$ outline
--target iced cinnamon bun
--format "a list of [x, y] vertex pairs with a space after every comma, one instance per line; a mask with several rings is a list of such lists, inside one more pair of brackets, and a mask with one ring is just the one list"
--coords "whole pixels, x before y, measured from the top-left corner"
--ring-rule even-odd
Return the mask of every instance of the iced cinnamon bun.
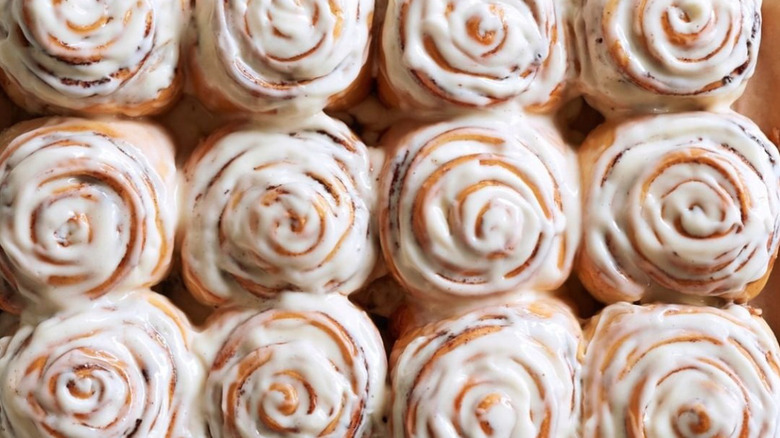
[[135, 116], [158, 113], [173, 103], [181, 88], [182, 78], [179, 68], [179, 45], [189, 17], [189, 0], [100, 0], [88, 2], [47, 0], [6, 0], [0, 6], [0, 81], [8, 94], [16, 103], [32, 112], [107, 113]]
[[0, 139], [0, 272], [5, 279], [0, 308], [17, 313], [25, 306], [38, 313], [52, 307], [74, 306], [78, 300], [92, 300], [112, 290], [130, 290], [155, 284], [167, 273], [172, 253], [176, 212], [176, 172], [171, 141], [163, 131], [151, 124], [128, 122], [54, 118], [24, 122], [5, 132]]
[[554, 131], [527, 119], [505, 121], [493, 116], [474, 116], [454, 119], [443, 123], [397, 130], [383, 141], [390, 150], [382, 175], [379, 213], [381, 242], [387, 264], [391, 271], [415, 298], [450, 305], [523, 289], [551, 290], [556, 288], [568, 277], [579, 237], [578, 172], [573, 154]]
[[391, 436], [413, 438], [466, 436], [473, 437], [512, 437], [571, 438], [578, 436], [580, 404], [580, 366], [577, 358], [581, 327], [567, 308], [558, 302], [542, 300], [485, 308], [408, 333], [393, 349]]
[[367, 61], [374, 10], [374, 0], [227, 1], [201, 0], [196, 3], [197, 43], [192, 52], [191, 63], [195, 90], [200, 99], [213, 110], [272, 113], [277, 112], [317, 112], [328, 106], [343, 106], [344, 101], [355, 101], [368, 93], [370, 86], [370, 68], [363, 68]]
[[746, 301], [761, 291], [770, 273], [780, 242], [780, 157], [777, 149], [751, 121], [735, 114], [685, 113], [647, 117], [604, 125], [591, 134], [580, 151], [584, 198], [582, 247], [576, 264], [579, 277], [592, 294], [604, 302], [629, 301], [675, 296], [719, 297], [728, 300]]
[[761, 37], [761, 0], [583, 0], [576, 25], [582, 71], [582, 84], [589, 101], [604, 113], [651, 112], [704, 109], [731, 104], [739, 97], [755, 69]]
[[0, 436], [12, 438], [32, 437], [49, 438], [74, 437], [116, 438], [133, 436], [144, 437], [182, 437], [199, 436], [191, 434], [192, 405], [203, 377], [202, 365], [190, 350], [193, 334], [185, 316], [162, 297], [154, 293], [142, 291], [98, 300], [90, 309], [64, 312], [35, 326], [25, 325], [12, 337], [0, 359]]
[[203, 302], [214, 305], [233, 303], [254, 297], [270, 298], [282, 291], [302, 291], [314, 293], [338, 292], [348, 294], [355, 291], [367, 281], [375, 263], [377, 253], [371, 216], [374, 204], [371, 169], [367, 148], [340, 122], [321, 114], [303, 121], [292, 123], [235, 125], [226, 127], [209, 137], [195, 152], [185, 167], [187, 191], [185, 196], [182, 257], [184, 278], [191, 291]]
[[780, 429], [780, 349], [774, 336], [764, 321], [748, 308], [732, 305], [722, 309], [703, 307], [668, 305], [637, 306], [623, 303], [610, 306], [591, 322], [586, 334], [583, 370], [583, 438], [641, 438], [648, 437], [687, 438], [721, 437], [726, 438], [760, 438], [777, 436]]
[[379, 92], [384, 101], [392, 106], [437, 109], [444, 105], [459, 108], [486, 107], [516, 99], [530, 109], [539, 111], [548, 109], [563, 99], [569, 64], [565, 34], [566, 8], [556, 0], [478, 0], [390, 0], [382, 31], [379, 83]]
[[375, 436], [371, 432], [380, 433], [386, 371], [385, 353], [379, 334], [368, 317], [341, 295], [316, 295], [291, 293], [281, 296], [270, 309], [260, 312], [249, 310], [222, 311], [212, 320], [206, 333], [210, 340], [205, 344], [220, 346], [213, 353], [206, 385], [205, 413], [208, 435], [215, 438], [264, 437], [313, 437], [346, 438]]

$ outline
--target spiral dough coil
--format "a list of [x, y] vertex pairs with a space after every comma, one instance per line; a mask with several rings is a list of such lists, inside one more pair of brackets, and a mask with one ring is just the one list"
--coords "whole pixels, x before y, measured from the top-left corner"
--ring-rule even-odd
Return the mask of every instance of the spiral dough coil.
[[192, 55], [192, 68], [195, 88], [200, 98], [213, 109], [221, 111], [276, 112], [305, 112], [320, 111], [331, 103], [336, 103], [350, 93], [368, 85], [360, 83], [369, 78], [368, 71], [360, 73], [367, 60], [374, 9], [374, 0], [301, 0], [295, 1], [203, 0], [196, 3], [196, 20], [198, 32], [198, 43]]
[[586, 0], [581, 7], [577, 25], [584, 90], [592, 104], [603, 112], [612, 113], [706, 109], [731, 104], [739, 97], [755, 69], [761, 37], [761, 0], [690, 0], [682, 2], [675, 0]]
[[598, 128], [586, 141], [580, 153], [584, 190], [583, 243], [577, 265], [579, 276], [592, 294], [606, 302], [633, 301], [665, 294], [716, 297], [746, 301], [760, 292], [766, 282], [777, 252], [780, 236], [780, 153], [751, 121], [734, 114], [684, 113], [635, 119]]
[[176, 176], [172, 144], [163, 131], [150, 124], [127, 122], [53, 118], [21, 123], [4, 133], [0, 141], [0, 270], [6, 282], [6, 299], [0, 300], [0, 307], [15, 312], [32, 302], [36, 311], [76, 304], [75, 300], [90, 300], [112, 291], [124, 291], [156, 284], [167, 272], [171, 258], [177, 209], [175, 200]]
[[100, 0], [90, 3], [52, 0], [6, 0], [0, 7], [0, 77], [7, 92], [19, 105], [33, 112], [51, 111], [85, 113], [110, 113], [137, 116], [160, 112], [169, 106], [178, 95], [182, 80], [179, 70], [179, 44], [189, 18], [189, 0]]
[[583, 437], [588, 438], [640, 438], [644, 437], [695, 438], [701, 437], [756, 438], [777, 436], [780, 424], [780, 349], [774, 336], [764, 321], [746, 308], [732, 304], [723, 309], [693, 306], [655, 305], [644, 307], [621, 303], [610, 306], [592, 321], [586, 332], [586, 347], [583, 366]]
[[373, 207], [373, 183], [367, 149], [342, 123], [321, 114], [296, 124], [230, 126], [211, 136], [194, 154], [185, 169], [188, 189], [184, 206], [188, 216], [184, 224], [183, 258], [184, 279], [198, 298], [210, 305], [241, 301], [250, 297], [270, 298], [282, 291], [301, 291], [315, 293], [351, 293], [363, 285], [373, 268], [377, 251], [369, 213]]
[[225, 311], [213, 320], [206, 334], [216, 346], [206, 384], [205, 417], [210, 437], [318, 437], [341, 438], [368, 437], [380, 425], [386, 373], [386, 358], [380, 337], [367, 315], [352, 305], [345, 297], [338, 295], [321, 296], [292, 294], [283, 296], [268, 310], [258, 313], [250, 311]]
[[500, 1], [438, 0], [390, 0], [383, 28], [379, 82], [381, 95], [387, 103], [395, 106], [440, 109], [442, 104], [462, 108], [490, 106], [516, 99], [533, 111], [544, 111], [562, 99], [567, 78], [568, 62], [565, 29], [565, 14], [557, 0], [504, 0]]
[[539, 300], [477, 310], [462, 316], [422, 328], [397, 343], [393, 350], [391, 431], [394, 437], [421, 438], [451, 436], [489, 437], [500, 436], [509, 437], [530, 436], [544, 438], [575, 438], [579, 424], [580, 368], [577, 358], [580, 330], [577, 321], [565, 306], [555, 301]]
[[522, 289], [550, 290], [559, 286], [569, 274], [579, 235], [579, 210], [577, 172], [573, 154], [555, 133], [526, 119], [506, 121], [492, 117], [479, 116], [455, 119], [449, 122], [403, 130], [388, 137], [389, 157], [383, 170], [380, 206], [380, 236], [389, 268], [414, 296], [430, 301], [447, 302], [474, 299]]
[[141, 291], [112, 299], [102, 298], [86, 311], [65, 312], [34, 327], [25, 325], [10, 340], [0, 362], [0, 435], [10, 437], [36, 437], [55, 438], [76, 436], [83, 437], [117, 438], [130, 436], [159, 437], [190, 437], [191, 404], [204, 373], [200, 363], [190, 351], [192, 331], [184, 315], [162, 297], [151, 292]]

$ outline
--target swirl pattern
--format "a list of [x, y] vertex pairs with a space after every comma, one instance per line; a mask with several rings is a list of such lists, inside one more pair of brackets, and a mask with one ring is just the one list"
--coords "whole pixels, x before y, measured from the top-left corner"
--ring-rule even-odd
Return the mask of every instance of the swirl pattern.
[[579, 276], [590, 291], [604, 302], [635, 301], [659, 293], [684, 294], [746, 300], [760, 292], [767, 279], [777, 252], [780, 236], [780, 154], [752, 122], [735, 114], [686, 113], [637, 119], [600, 128], [583, 145], [580, 156], [586, 190], [584, 213], [584, 239], [578, 263]]
[[269, 298], [281, 291], [332, 292], [351, 293], [364, 284], [374, 266], [376, 252], [369, 212], [374, 204], [367, 148], [342, 124], [322, 114], [293, 126], [251, 125], [227, 128], [208, 139], [194, 155], [185, 170], [189, 188], [186, 209], [190, 214], [184, 228], [183, 254], [184, 276], [190, 289], [203, 301], [210, 304], [221, 304], [242, 299], [244, 295]]
[[320, 110], [349, 91], [367, 60], [374, 6], [373, 0], [325, 0], [273, 1], [239, 0], [234, 1], [204, 0], [196, 4], [198, 40], [193, 59], [194, 78], [199, 96], [213, 109], [259, 112]]
[[394, 157], [388, 159], [384, 170], [381, 194], [380, 235], [387, 262], [392, 272], [414, 294], [425, 299], [449, 302], [453, 299], [470, 299], [512, 291], [520, 288], [555, 289], [568, 277], [578, 241], [579, 226], [577, 170], [572, 153], [555, 134], [530, 121], [506, 122], [489, 117], [458, 119], [409, 131], [388, 141], [395, 146]]
[[153, 293], [141, 291], [112, 300], [102, 299], [87, 311], [63, 313], [36, 326], [25, 326], [14, 335], [0, 361], [0, 435], [11, 437], [99, 437], [104, 438], [136, 436], [153, 437], [178, 437], [191, 436], [188, 431], [189, 409], [203, 373], [200, 363], [189, 351], [191, 330], [185, 317], [163, 298]]
[[748, 309], [737, 305], [731, 305], [722, 310], [705, 307], [658, 305], [644, 307], [627, 304], [617, 304], [609, 307], [591, 323], [586, 335], [588, 342], [584, 356], [583, 414], [585, 438], [697, 437], [754, 438], [776, 436], [780, 428], [780, 348], [766, 323]]
[[215, 356], [206, 384], [208, 401], [206, 416], [210, 437], [283, 437], [287, 436], [345, 438], [370, 436], [371, 428], [378, 423], [383, 401], [386, 360], [381, 338], [366, 314], [354, 307], [345, 297], [337, 295], [319, 296], [283, 295], [273, 309], [259, 313], [234, 311], [225, 313], [213, 323], [212, 332], [222, 346]]
[[[25, 300], [34, 303], [38, 312], [49, 306], [73, 305], [73, 299], [93, 299], [112, 290], [127, 290], [154, 284], [166, 274], [171, 259], [176, 209], [174, 199], [176, 179], [172, 145], [163, 132], [154, 126], [128, 122], [105, 122], [74, 119], [41, 119], [20, 124], [5, 133], [0, 142], [4, 147], [0, 155], [0, 270], [14, 293], [18, 292]], [[10, 311], [20, 310], [13, 300], [0, 300], [0, 306]]]
[[675, 0], [586, 0], [582, 8], [579, 26], [585, 90], [593, 104], [604, 112], [635, 110], [701, 109], [720, 103], [730, 104], [740, 96], [747, 80], [754, 73], [761, 37], [760, 0], [690, 0], [682, 2]]
[[380, 92], [388, 103], [435, 109], [445, 102], [459, 107], [482, 107], [497, 104], [519, 96], [521, 103], [540, 109], [562, 97], [568, 62], [562, 15], [556, 0], [488, 0], [482, 1], [460, 0], [390, 0], [382, 37], [382, 54]]
[[577, 356], [581, 328], [573, 316], [563, 305], [553, 301], [541, 300], [474, 311], [458, 318], [423, 328], [409, 340], [401, 340], [393, 350], [392, 391], [391, 436], [420, 438], [452, 436], [489, 437], [509, 437], [530, 436], [542, 438], [575, 438], [579, 426], [580, 369]]
[[189, 2], [178, 0], [99, 0], [91, 2], [72, 0], [7, 0], [0, 10], [0, 66], [4, 74], [3, 81], [7, 92], [20, 105], [34, 112], [50, 109], [88, 113], [122, 113], [133, 116], [159, 112], [176, 98], [181, 79], [177, 73], [179, 53], [179, 40], [189, 16]]

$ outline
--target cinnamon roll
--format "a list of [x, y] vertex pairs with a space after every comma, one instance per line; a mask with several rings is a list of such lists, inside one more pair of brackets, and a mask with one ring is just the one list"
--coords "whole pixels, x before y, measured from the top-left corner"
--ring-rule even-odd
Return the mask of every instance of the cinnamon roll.
[[547, 109], [562, 99], [567, 79], [568, 61], [564, 21], [567, 13], [558, 0], [478, 0], [390, 0], [382, 33], [379, 84], [380, 97], [392, 106], [438, 109], [443, 105], [462, 108], [491, 106], [517, 98], [523, 105], [538, 111]]
[[395, 437], [499, 437], [573, 438], [577, 436], [580, 407], [580, 366], [577, 358], [581, 326], [563, 304], [542, 300], [483, 309], [426, 327], [399, 341], [393, 351], [391, 435]]
[[370, 68], [363, 68], [367, 61], [374, 10], [374, 0], [311, 0], [291, 1], [203, 0], [196, 3], [196, 20], [198, 40], [191, 57], [191, 67], [196, 92], [206, 105], [216, 111], [277, 112], [300, 112], [319, 111], [329, 105], [338, 105], [344, 101], [356, 101], [368, 94], [370, 86]]
[[166, 274], [171, 259], [176, 212], [176, 178], [172, 144], [164, 132], [151, 124], [114, 121], [90, 121], [78, 119], [54, 118], [24, 122], [4, 133], [0, 140], [0, 269], [5, 282], [0, 308], [17, 313], [26, 305], [38, 313], [51, 307], [74, 306], [79, 299], [93, 299], [113, 290], [129, 290], [154, 284]]
[[735, 114], [684, 113], [641, 118], [602, 126], [586, 140], [580, 152], [584, 191], [583, 240], [577, 263], [579, 277], [592, 294], [604, 302], [650, 300], [663, 296], [700, 296], [746, 301], [760, 292], [767, 280], [778, 249], [780, 221], [780, 153], [751, 121]]
[[385, 354], [379, 334], [367, 315], [351, 304], [347, 298], [339, 295], [317, 295], [290, 293], [281, 296], [271, 309], [261, 312], [232, 310], [223, 312], [214, 319], [206, 334], [221, 346], [214, 354], [206, 385], [205, 415], [209, 436], [216, 438], [229, 437], [320, 437], [339, 438], [368, 437], [381, 420], [386, 372]]
[[23, 326], [11, 339], [0, 361], [0, 437], [98, 437], [103, 438], [136, 436], [143, 437], [188, 437], [192, 411], [191, 406], [203, 376], [202, 365], [190, 351], [192, 333], [187, 318], [162, 297], [151, 292], [140, 291], [111, 299], [104, 297], [87, 310], [65, 312], [34, 326]]
[[160, 112], [170, 105], [178, 95], [182, 80], [178, 67], [180, 39], [188, 21], [190, 1], [181, 0], [99, 0], [87, 3], [70, 1], [38, 0], [5, 0], [0, 7], [0, 81], [12, 99], [31, 112], [115, 113], [136, 116]]
[[621, 303], [607, 307], [587, 328], [583, 368], [583, 434], [584, 438], [697, 437], [749, 438], [775, 437], [780, 431], [780, 350], [777, 341], [764, 321], [748, 308], [732, 304], [721, 310], [717, 308], [670, 305], [656, 305], [644, 307]]
[[196, 151], [185, 167], [187, 187], [182, 255], [184, 280], [196, 297], [206, 303], [216, 305], [240, 301], [250, 297], [269, 298], [282, 291], [302, 291], [314, 293], [338, 292], [348, 294], [356, 290], [366, 282], [373, 268], [377, 253], [370, 213], [374, 206], [373, 185], [367, 148], [340, 122], [321, 114], [300, 122], [230, 126], [212, 135]]
[[706, 109], [719, 105], [729, 105], [739, 97], [755, 69], [761, 37], [761, 0], [583, 0], [577, 24], [583, 88], [591, 103], [604, 113], [643, 111], [663, 112], [678, 110]]
[[391, 133], [384, 142], [391, 148], [383, 173], [380, 206], [380, 235], [386, 261], [391, 271], [416, 299], [451, 304], [523, 289], [551, 290], [557, 288], [569, 274], [579, 235], [579, 209], [577, 171], [574, 155], [554, 131], [527, 119], [504, 121], [492, 116], [475, 116]]

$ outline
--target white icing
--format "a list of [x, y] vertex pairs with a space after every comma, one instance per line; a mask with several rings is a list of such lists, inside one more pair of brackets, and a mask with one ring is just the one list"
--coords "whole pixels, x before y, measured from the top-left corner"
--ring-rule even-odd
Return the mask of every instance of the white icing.
[[391, 429], [393, 437], [515, 437], [576, 438], [579, 425], [580, 371], [577, 355], [581, 329], [571, 314], [561, 306], [541, 301], [482, 309], [426, 328], [404, 345], [393, 365], [392, 374], [393, 397], [392, 402]]
[[568, 59], [564, 31], [563, 9], [556, 0], [506, 0], [502, 1], [446, 0], [390, 0], [382, 34], [383, 68], [392, 88], [402, 96], [402, 100], [422, 108], [440, 108], [443, 103], [472, 107], [493, 105], [519, 96], [520, 101], [529, 106], [547, 104], [555, 94], [560, 94], [560, 88], [567, 75]]
[[106, 297], [97, 301], [93, 307], [85, 311], [69, 311], [44, 321], [37, 326], [25, 325], [13, 336], [0, 360], [0, 437], [95, 437], [106, 438], [131, 436], [156, 437], [170, 436], [191, 437], [188, 424], [191, 416], [190, 406], [203, 380], [202, 364], [189, 350], [191, 330], [184, 316], [162, 297], [150, 292], [139, 292], [121, 296]]
[[342, 123], [321, 114], [302, 121], [280, 125], [254, 124], [227, 128], [217, 133], [198, 150], [186, 167], [187, 187], [184, 210], [190, 213], [184, 226], [183, 256], [185, 279], [199, 298], [211, 304], [241, 301], [248, 293], [267, 298], [282, 290], [297, 290], [315, 293], [338, 291], [347, 295], [363, 285], [374, 267], [377, 253], [370, 213], [375, 205], [368, 150]]
[[707, 307], [660, 305], [643, 307], [626, 304], [617, 304], [607, 308], [594, 322], [584, 357], [583, 414], [584, 438], [655, 437], [702, 438], [706, 437], [741, 438], [775, 437], [780, 429], [780, 347], [766, 323], [743, 307], [731, 305], [722, 310]]
[[685, 113], [636, 119], [616, 126], [611, 134], [612, 144], [604, 145], [587, 142], [581, 153], [584, 167], [592, 167], [590, 174], [585, 175], [584, 234], [581, 256], [588, 259], [606, 286], [589, 286], [592, 293], [608, 301], [624, 300], [636, 301], [652, 292], [674, 291], [685, 294], [739, 298], [747, 285], [763, 277], [774, 258], [780, 241], [780, 153], [751, 121], [734, 114]]
[[240, 110], [256, 112], [268, 112], [276, 110], [289, 110], [315, 112], [324, 108], [330, 98], [347, 89], [357, 77], [367, 59], [374, 8], [374, 0], [288, 0], [266, 1], [237, 0], [228, 2], [220, 0], [201, 0], [196, 3], [196, 17], [198, 32], [198, 44], [194, 52], [195, 67], [211, 90], [201, 90], [207, 102], [209, 93], [216, 92]]
[[582, 70], [582, 83], [591, 103], [604, 112], [638, 111], [661, 111], [710, 108], [714, 105], [729, 105], [741, 95], [746, 82], [754, 73], [761, 36], [761, 0], [586, 0], [581, 8], [576, 27]]
[[379, 334], [366, 314], [350, 303], [347, 298], [339, 295], [290, 294], [283, 295], [266, 311], [239, 310], [227, 311], [217, 316], [204, 334], [202, 352], [210, 364], [204, 401], [205, 417], [211, 437], [315, 437], [346, 438], [371, 436], [372, 429], [380, 425], [385, 393], [386, 363], [385, 352]]
[[20, 125], [8, 134], [0, 159], [0, 266], [7, 281], [29, 302], [31, 311], [43, 312], [50, 306], [75, 306], [78, 301], [92, 299], [111, 290], [128, 290], [154, 284], [167, 273], [172, 252], [176, 212], [173, 148], [165, 133], [152, 125], [129, 122], [108, 122], [53, 118]]
[[424, 298], [450, 303], [452, 299], [472, 299], [522, 288], [547, 290], [557, 288], [568, 276], [579, 239], [579, 211], [578, 174], [574, 155], [554, 132], [527, 119], [522, 119], [509, 123], [493, 117], [476, 117], [458, 119], [413, 130], [399, 140], [385, 167], [381, 191], [380, 229], [385, 257], [392, 271], [407, 288]]
[[160, 109], [153, 105], [147, 110], [139, 106], [153, 101], [173, 85], [177, 74], [180, 38], [188, 19], [189, 2], [182, 0], [3, 0], [0, 4], [0, 67], [12, 81], [10, 87], [21, 87], [29, 98], [24, 106], [37, 113], [50, 105], [60, 109], [89, 111], [90, 107], [99, 106], [103, 110], [112, 106], [118, 112], [134, 115]]

